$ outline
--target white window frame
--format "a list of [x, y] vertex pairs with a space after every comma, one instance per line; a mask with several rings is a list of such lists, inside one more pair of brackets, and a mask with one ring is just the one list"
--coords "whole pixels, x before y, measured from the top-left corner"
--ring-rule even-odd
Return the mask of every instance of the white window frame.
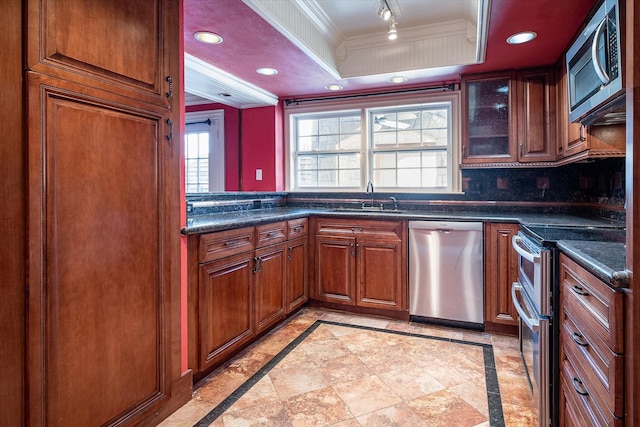
[[[386, 187], [381, 191], [404, 193], [436, 193], [440, 194], [447, 193], [458, 194], [462, 193], [461, 186], [460, 152], [461, 142], [461, 124], [460, 91], [396, 95], [384, 95], [354, 98], [346, 100], [320, 101], [301, 102], [298, 106], [294, 103], [285, 108], [285, 150], [286, 184], [288, 191], [315, 192], [344, 192], [365, 191], [367, 182], [372, 180], [372, 157], [371, 138], [369, 114], [370, 110], [389, 108], [419, 107], [427, 104], [450, 103], [451, 107], [450, 127], [450, 145], [448, 151], [448, 179], [449, 185], [445, 188], [426, 188], [412, 187], [408, 188], [392, 187]], [[360, 110], [363, 125], [361, 149], [361, 188], [319, 187], [295, 187], [296, 164], [295, 154], [295, 145], [293, 129], [296, 116], [306, 115], [311, 116], [317, 116], [324, 113], [330, 114]]]
[[[186, 133], [190, 131], [198, 131], [209, 130], [209, 193], [225, 191], [225, 146], [224, 123], [224, 110], [210, 110], [199, 112], [185, 112], [185, 137], [182, 144], [186, 144]], [[211, 120], [211, 125], [203, 124], [186, 125], [186, 124], [206, 121], [207, 119]]]

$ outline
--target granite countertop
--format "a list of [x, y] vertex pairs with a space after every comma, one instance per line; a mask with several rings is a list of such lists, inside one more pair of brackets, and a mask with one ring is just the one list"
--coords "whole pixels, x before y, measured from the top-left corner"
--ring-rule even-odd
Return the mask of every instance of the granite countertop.
[[[549, 213], [544, 214], [508, 212], [504, 213], [495, 212], [465, 211], [446, 212], [438, 209], [428, 209], [373, 211], [354, 209], [311, 208], [278, 207], [266, 209], [255, 209], [200, 215], [190, 219], [186, 227], [182, 229], [182, 234], [191, 235], [257, 225], [269, 222], [302, 218], [313, 214], [349, 218], [428, 220], [461, 221], [483, 221], [519, 223], [531, 230], [536, 230], [543, 239], [550, 242], [602, 280], [616, 287], [628, 287], [628, 278], [625, 272], [625, 250], [623, 225], [613, 221], [581, 217], [573, 215]], [[591, 231], [585, 239], [585, 231]]]
[[558, 240], [557, 245], [560, 250], [597, 277], [614, 287], [619, 288], [629, 286], [629, 278], [625, 269], [626, 255], [626, 244], [622, 242], [598, 241], [572, 240]]

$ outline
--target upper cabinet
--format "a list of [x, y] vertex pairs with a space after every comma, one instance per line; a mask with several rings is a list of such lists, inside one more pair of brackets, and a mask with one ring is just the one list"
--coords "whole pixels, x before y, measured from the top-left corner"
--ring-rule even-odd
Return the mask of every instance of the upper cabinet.
[[467, 165], [498, 166], [516, 166], [520, 163], [547, 162], [556, 160], [556, 134], [555, 130], [556, 110], [555, 80], [553, 70], [547, 69], [464, 76], [462, 80], [463, 108], [463, 124], [462, 163]]
[[515, 73], [506, 73], [502, 74], [490, 74], [464, 77], [462, 83], [463, 105], [463, 124], [462, 163], [511, 162], [516, 161], [515, 150], [515, 139], [517, 130], [515, 117], [511, 111], [515, 106]]
[[565, 163], [591, 157], [625, 157], [626, 136], [625, 124], [619, 124], [603, 126], [585, 126], [578, 123], [570, 123], [569, 116], [567, 78], [565, 59], [563, 55], [556, 68], [557, 78], [558, 119], [557, 134], [557, 151], [558, 161]]
[[172, 29], [179, 11], [170, 0], [112, 1], [107, 4], [97, 1], [58, 0], [41, 2], [31, 1], [27, 17], [32, 37], [28, 37], [26, 61], [28, 69], [51, 76], [78, 81], [85, 85], [112, 91], [116, 86], [119, 93], [125, 96], [150, 103], [169, 106], [174, 84], [178, 82], [178, 76], [167, 72], [170, 57], [176, 53], [167, 48], [166, 37]]

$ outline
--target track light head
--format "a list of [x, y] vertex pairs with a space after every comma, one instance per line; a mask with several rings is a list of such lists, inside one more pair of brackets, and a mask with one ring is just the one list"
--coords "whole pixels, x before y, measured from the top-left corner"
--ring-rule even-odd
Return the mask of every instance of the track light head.
[[396, 40], [398, 36], [397, 32], [396, 23], [394, 19], [392, 19], [391, 24], [389, 28], [388, 35], [389, 40]]
[[381, 0], [380, 5], [380, 7], [378, 11], [378, 16], [384, 20], [384, 21], [388, 21], [391, 17], [392, 13], [386, 1], [387, 0]]

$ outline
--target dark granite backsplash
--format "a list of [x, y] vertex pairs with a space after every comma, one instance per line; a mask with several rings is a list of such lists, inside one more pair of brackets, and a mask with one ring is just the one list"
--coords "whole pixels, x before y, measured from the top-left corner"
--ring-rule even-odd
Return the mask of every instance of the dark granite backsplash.
[[[501, 211], [538, 212], [553, 212], [568, 213], [591, 217], [603, 218], [624, 222], [625, 188], [625, 158], [611, 158], [547, 168], [462, 169], [463, 194], [434, 194], [375, 192], [376, 204], [383, 202], [388, 206], [391, 202], [389, 196], [396, 196], [400, 209], [411, 209], [483, 211], [492, 206]], [[223, 212], [231, 212], [287, 206], [294, 207], [344, 207], [355, 206], [370, 198], [362, 192], [319, 192], [231, 192], [211, 194], [187, 194], [187, 217]], [[473, 201], [484, 202], [474, 206]]]

